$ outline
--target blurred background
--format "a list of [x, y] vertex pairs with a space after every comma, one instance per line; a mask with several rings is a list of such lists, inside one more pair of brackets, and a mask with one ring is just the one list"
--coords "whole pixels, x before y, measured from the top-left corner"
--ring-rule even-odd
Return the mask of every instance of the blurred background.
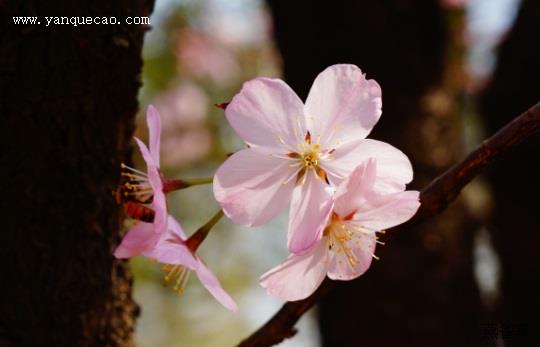
[[[162, 161], [166, 176], [182, 178], [210, 177], [228, 154], [244, 146], [224, 119], [224, 112], [213, 104], [229, 101], [245, 81], [258, 76], [284, 78], [304, 99], [316, 74], [334, 63], [354, 63], [383, 86], [383, 118], [370, 137], [390, 142], [412, 158], [416, 177], [412, 187], [419, 189], [466, 154], [470, 149], [538, 100], [539, 73], [537, 44], [530, 41], [539, 32], [534, 24], [540, 17], [538, 0], [341, 1], [327, 2], [263, 0], [157, 0], [151, 19], [152, 29], [146, 34], [143, 51], [143, 84], [139, 97], [141, 107], [136, 134], [145, 140], [147, 133], [143, 113], [149, 103], [155, 105], [162, 115]], [[523, 192], [539, 189], [538, 184], [528, 185], [538, 173], [538, 140], [514, 156], [468, 186], [461, 199], [436, 220], [399, 235], [388, 235], [387, 245], [376, 252], [381, 258], [366, 275], [330, 296], [301, 319], [297, 336], [281, 344], [285, 346], [466, 345], [527, 346], [538, 321], [533, 315], [538, 306], [538, 262], [527, 258], [537, 252], [527, 239], [540, 229], [531, 206], [538, 206]], [[283, 303], [266, 295], [257, 283], [260, 275], [286, 258], [286, 213], [266, 226], [252, 229], [235, 226], [225, 218], [219, 223], [199, 251], [240, 307], [239, 314], [231, 314], [219, 305], [192, 275], [186, 292], [180, 296], [162, 285], [163, 273], [158, 264], [142, 259], [130, 261], [135, 274], [134, 297], [142, 309], [136, 328], [137, 346], [233, 346], [263, 324]], [[171, 213], [177, 217], [189, 235], [219, 210], [209, 186], [199, 186], [168, 195]]]

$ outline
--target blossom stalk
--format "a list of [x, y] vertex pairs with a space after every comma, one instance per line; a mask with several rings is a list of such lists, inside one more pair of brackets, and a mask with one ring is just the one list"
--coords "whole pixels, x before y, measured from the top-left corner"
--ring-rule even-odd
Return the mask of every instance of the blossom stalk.
[[163, 182], [163, 192], [166, 193], [191, 187], [193, 186], [210, 184], [214, 181], [212, 177], [207, 178], [183, 179], [170, 179], [162, 178]]
[[219, 210], [209, 221], [198, 229], [194, 234], [190, 236], [186, 242], [187, 247], [193, 252], [195, 252], [203, 241], [204, 241], [211, 229], [217, 224], [224, 214], [222, 210]]

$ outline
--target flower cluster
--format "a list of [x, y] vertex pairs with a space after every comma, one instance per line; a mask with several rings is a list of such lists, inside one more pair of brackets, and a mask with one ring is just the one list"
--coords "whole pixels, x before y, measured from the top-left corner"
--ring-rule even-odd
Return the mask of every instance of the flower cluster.
[[139, 139], [135, 138], [147, 166], [147, 173], [122, 165], [124, 181], [116, 192], [117, 200], [125, 206], [127, 215], [137, 220], [136, 226], [130, 228], [113, 254], [118, 258], [128, 258], [139, 255], [155, 260], [163, 264], [166, 272], [165, 282], [175, 281], [173, 289], [179, 293], [183, 293], [190, 272], [195, 272], [200, 281], [217, 300], [227, 308], [234, 311], [238, 308], [233, 299], [223, 290], [218, 280], [196, 253], [198, 247], [210, 229], [221, 216], [221, 211], [210, 222], [188, 238], [180, 225], [173, 216], [168, 214], [165, 194], [174, 190], [184, 188], [194, 184], [187, 181], [165, 179], [160, 170], [160, 146], [161, 124], [159, 112], [151, 105], [147, 112], [147, 121], [149, 132], [149, 148]]
[[368, 80], [357, 66], [343, 64], [331, 66], [318, 75], [304, 104], [289, 86], [279, 79], [258, 78], [247, 82], [225, 109], [228, 122], [248, 146], [230, 157], [218, 170], [214, 179], [214, 193], [224, 212], [235, 223], [250, 226], [266, 223], [290, 204], [288, 232], [288, 248], [291, 254], [285, 263], [262, 276], [261, 284], [270, 294], [286, 300], [298, 300], [309, 296], [318, 286], [327, 274], [332, 279], [349, 280], [360, 276], [369, 267], [377, 241], [376, 233], [410, 219], [419, 207], [418, 192], [405, 190], [405, 185], [411, 181], [413, 174], [410, 162], [402, 152], [386, 143], [366, 138], [382, 114], [381, 87], [373, 80]]
[[[326, 276], [335, 280], [351, 280], [363, 274], [370, 267], [377, 243], [382, 244], [377, 235], [387, 229], [407, 221], [415, 214], [420, 204], [418, 192], [405, 190], [413, 175], [411, 164], [406, 155], [389, 144], [366, 138], [382, 114], [381, 87], [373, 80], [368, 80], [357, 66], [342, 64], [329, 67], [317, 77], [304, 104], [288, 85], [277, 79], [259, 78], [246, 82], [239, 93], [228, 103], [222, 104], [229, 124], [248, 146], [233, 154], [218, 169], [213, 180], [214, 196], [221, 206], [222, 212], [236, 224], [247, 226], [257, 226], [268, 222], [289, 205], [288, 239], [287, 246], [290, 254], [285, 262], [262, 276], [260, 282], [269, 294], [288, 301], [304, 299], [314, 292]], [[165, 179], [159, 169], [159, 114], [150, 106], [147, 119], [150, 132], [150, 150], [140, 140], [136, 140], [147, 164], [147, 174], [124, 166], [124, 175], [127, 179], [116, 194], [130, 216], [141, 221], [127, 233], [114, 255], [121, 258], [143, 255], [165, 264], [169, 272], [165, 279], [177, 278], [176, 288], [181, 291], [186, 280], [187, 269], [195, 271], [205, 286], [226, 307], [232, 309], [237, 307], [195, 252], [213, 224], [206, 225], [188, 239], [175, 219], [167, 214], [165, 193], [190, 185], [183, 181]]]

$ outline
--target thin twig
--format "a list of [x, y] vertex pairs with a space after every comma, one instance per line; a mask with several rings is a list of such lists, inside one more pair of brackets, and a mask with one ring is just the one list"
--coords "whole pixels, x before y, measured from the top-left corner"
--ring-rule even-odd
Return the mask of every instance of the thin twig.
[[[524, 141], [540, 130], [540, 102], [539, 102], [509, 123], [495, 134], [486, 140], [462, 161], [445, 172], [432, 181], [421, 193], [420, 198], [422, 204], [415, 217], [405, 224], [409, 225], [423, 221], [440, 213], [457, 197], [463, 188], [468, 183], [502, 154]], [[301, 316], [324, 296], [338, 285], [335, 281], [326, 279], [316, 292], [306, 299], [287, 303], [264, 325], [237, 346], [242, 347], [260, 347], [271, 346], [295, 335], [296, 331], [294, 326]]]

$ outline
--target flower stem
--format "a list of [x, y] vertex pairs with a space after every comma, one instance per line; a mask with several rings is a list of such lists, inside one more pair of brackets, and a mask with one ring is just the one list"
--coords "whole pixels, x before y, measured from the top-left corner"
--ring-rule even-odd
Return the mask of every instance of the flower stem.
[[193, 186], [199, 185], [210, 184], [214, 181], [212, 177], [204, 178], [188, 179], [190, 180], [184, 179], [163, 179], [163, 193], [167, 193], [178, 190], [187, 188]]
[[212, 184], [213, 180], [213, 177], [209, 177], [205, 178], [202, 178], [186, 180], [184, 181], [190, 186], [201, 185], [208, 184]]
[[186, 242], [187, 247], [194, 253], [200, 245], [205, 239], [209, 232], [218, 221], [222, 218], [224, 214], [222, 210], [219, 210], [209, 221], [198, 229], [194, 234], [190, 236]]

